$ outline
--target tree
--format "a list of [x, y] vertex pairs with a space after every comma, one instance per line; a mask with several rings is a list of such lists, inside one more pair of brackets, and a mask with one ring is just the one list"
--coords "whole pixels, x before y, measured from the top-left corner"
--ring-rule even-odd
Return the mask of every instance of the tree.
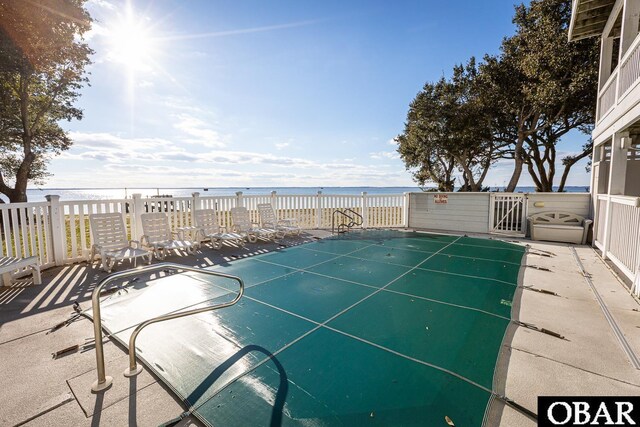
[[63, 120], [82, 119], [82, 111], [74, 106], [82, 86], [88, 82], [84, 69], [90, 62], [92, 51], [84, 41], [83, 34], [90, 29], [91, 19], [84, 7], [84, 0], [0, 0], [0, 192], [6, 195], [11, 202], [27, 202], [26, 190], [29, 182], [38, 182], [47, 176], [46, 166], [49, 158], [69, 148], [72, 142], [58, 123]]
[[440, 191], [453, 191], [455, 183], [454, 171], [460, 172], [462, 179], [461, 191], [481, 191], [483, 182], [491, 165], [497, 158], [498, 150], [492, 139], [491, 125], [492, 121], [489, 111], [480, 96], [478, 72], [474, 57], [465, 64], [454, 67], [452, 78], [448, 80], [443, 78], [435, 83], [427, 83], [410, 105], [404, 132], [396, 138], [398, 150], [408, 169], [413, 170], [414, 179], [421, 185], [428, 181], [434, 182]]
[[[514, 161], [514, 170], [506, 191], [514, 191], [525, 164], [539, 191], [552, 191], [555, 172], [556, 146], [563, 136], [574, 129], [584, 130], [594, 123], [598, 67], [598, 43], [594, 38], [569, 43], [567, 35], [572, 3], [568, 0], [532, 0], [529, 6], [517, 5], [514, 20], [517, 28], [515, 35], [503, 40], [500, 57], [486, 57], [481, 73], [492, 90], [489, 94], [490, 102], [499, 108], [495, 111], [499, 125], [494, 127], [500, 135], [495, 138], [512, 139], [512, 149], [506, 152]], [[589, 156], [590, 150], [588, 143], [579, 158]], [[566, 174], [574, 163], [567, 159], [564, 163]]]
[[428, 182], [435, 183], [439, 191], [453, 191], [455, 184], [454, 172], [456, 165], [455, 158], [444, 149], [448, 144], [449, 133], [447, 127], [446, 119], [443, 114], [443, 108], [441, 96], [446, 81], [443, 79], [436, 83], [427, 83], [412, 102], [409, 107], [404, 133], [397, 136], [395, 140], [398, 144], [398, 151], [408, 170], [412, 170], [413, 178], [421, 187]]

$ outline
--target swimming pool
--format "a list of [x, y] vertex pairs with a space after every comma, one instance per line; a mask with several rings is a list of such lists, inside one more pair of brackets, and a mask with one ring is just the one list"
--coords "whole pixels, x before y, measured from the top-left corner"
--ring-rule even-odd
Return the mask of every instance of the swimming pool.
[[[296, 246], [214, 267], [225, 273], [240, 276], [246, 282], [245, 294], [237, 306], [149, 326], [138, 338], [139, 357], [205, 424], [218, 426], [253, 425], [446, 425], [445, 416], [460, 426], [482, 425], [494, 388], [494, 372], [505, 332], [511, 321], [511, 312], [525, 247], [500, 241], [459, 236], [393, 231], [363, 231]], [[230, 280], [193, 273], [181, 273], [134, 285], [132, 291], [105, 301], [102, 311], [103, 326], [123, 343], [127, 342], [133, 326], [145, 319], [188, 307], [211, 305], [232, 299], [237, 285]]]

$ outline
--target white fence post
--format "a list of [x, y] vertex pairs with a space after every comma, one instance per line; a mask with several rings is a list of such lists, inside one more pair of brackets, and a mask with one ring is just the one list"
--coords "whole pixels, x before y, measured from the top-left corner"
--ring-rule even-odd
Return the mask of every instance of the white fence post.
[[403, 209], [402, 213], [403, 217], [403, 225], [405, 228], [409, 228], [409, 217], [410, 197], [411, 193], [405, 192], [403, 195], [403, 204], [402, 209]]
[[142, 196], [140, 193], [132, 194], [132, 210], [130, 214], [132, 240], [139, 240], [143, 234], [141, 216], [144, 211], [144, 206], [142, 200]]
[[60, 212], [60, 206], [59, 202], [60, 196], [56, 195], [47, 195], [45, 199], [49, 202], [50, 216], [50, 229], [54, 261], [56, 266], [63, 265], [66, 254], [66, 249], [64, 243], [64, 238], [66, 231], [64, 221], [64, 212]]
[[190, 214], [191, 220], [191, 225], [195, 226], [196, 223], [195, 218], [195, 211], [200, 208], [201, 201], [200, 200], [200, 193], [198, 192], [193, 192], [192, 194], [191, 207], [191, 216]]
[[607, 206], [605, 211], [604, 226], [604, 232], [602, 256], [604, 259], [608, 259], [607, 254], [609, 249], [611, 229], [612, 213], [611, 215], [612, 209], [612, 203], [611, 196], [607, 194]]
[[237, 193], [236, 191], [236, 206], [238, 207], [242, 207], [243, 205], [243, 193], [242, 191], [238, 191]]
[[368, 217], [368, 209], [367, 192], [362, 192], [361, 197], [361, 205], [363, 221], [362, 228], [368, 228], [368, 222], [369, 224]]
[[322, 220], [322, 205], [321, 201], [322, 197], [322, 191], [318, 191], [317, 193], [316, 204], [316, 228], [319, 229], [321, 228]]
[[280, 216], [279, 217], [279, 213], [277, 203], [277, 193], [275, 190], [270, 192], [270, 203], [273, 209], [275, 214], [276, 220], [277, 221]]

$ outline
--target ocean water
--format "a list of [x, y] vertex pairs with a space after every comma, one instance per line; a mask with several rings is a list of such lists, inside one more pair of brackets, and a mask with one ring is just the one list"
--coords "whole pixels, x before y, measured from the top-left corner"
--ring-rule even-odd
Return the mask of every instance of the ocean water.
[[[62, 200], [94, 200], [130, 198], [133, 194], [138, 193], [145, 197], [151, 197], [159, 195], [169, 195], [175, 197], [189, 197], [195, 192], [199, 192], [201, 196], [213, 195], [234, 195], [240, 190], [246, 195], [263, 195], [275, 191], [280, 194], [297, 195], [311, 195], [321, 191], [325, 194], [350, 195], [366, 192], [371, 195], [398, 194], [406, 192], [421, 192], [421, 188], [415, 187], [249, 187], [201, 188], [31, 188], [27, 190], [28, 201], [33, 202], [45, 201], [45, 195], [59, 195]], [[566, 187], [566, 192], [588, 192], [588, 187], [582, 186]], [[535, 187], [518, 187], [517, 192], [535, 192]], [[504, 188], [491, 188], [492, 191], [502, 191]], [[3, 200], [7, 201], [6, 197], [2, 196]]]

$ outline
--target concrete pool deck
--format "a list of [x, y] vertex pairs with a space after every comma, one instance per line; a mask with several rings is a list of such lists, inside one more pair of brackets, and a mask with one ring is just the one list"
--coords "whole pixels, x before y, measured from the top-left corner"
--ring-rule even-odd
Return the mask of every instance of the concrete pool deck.
[[[106, 370], [114, 377], [114, 385], [107, 393], [91, 394], [90, 387], [95, 378], [95, 355], [92, 347], [54, 359], [51, 354], [74, 345], [87, 343], [93, 336], [92, 323], [84, 318], [47, 335], [51, 327], [69, 318], [75, 300], [88, 309], [92, 288], [106, 274], [84, 263], [46, 270], [43, 274], [43, 286], [33, 286], [26, 283], [0, 289], [0, 400], [0, 425], [157, 425], [174, 418], [186, 410], [171, 392], [147, 372], [131, 380], [120, 375], [127, 364], [126, 351], [108, 339], [105, 345]], [[494, 390], [537, 413], [537, 395], [640, 395], [640, 370], [634, 368], [615, 335], [573, 253], [574, 249], [591, 281], [636, 355], [640, 355], [640, 305], [605, 264], [590, 247], [519, 240], [523, 244], [530, 244], [531, 250], [526, 256], [522, 279], [522, 285], [557, 293], [553, 295], [520, 288], [514, 306], [515, 319], [562, 334], [563, 339], [522, 327], [513, 328], [505, 339]], [[223, 264], [238, 258], [278, 249], [276, 244], [247, 245], [247, 249], [226, 248], [221, 251], [203, 249], [194, 257], [169, 257], [167, 261], [202, 267]], [[490, 416], [504, 426], [534, 426], [535, 422], [515, 410], [493, 401]], [[327, 232], [313, 231], [300, 238], [288, 238], [285, 244], [296, 244], [327, 236]], [[197, 420], [187, 418], [177, 425], [200, 425]]]

